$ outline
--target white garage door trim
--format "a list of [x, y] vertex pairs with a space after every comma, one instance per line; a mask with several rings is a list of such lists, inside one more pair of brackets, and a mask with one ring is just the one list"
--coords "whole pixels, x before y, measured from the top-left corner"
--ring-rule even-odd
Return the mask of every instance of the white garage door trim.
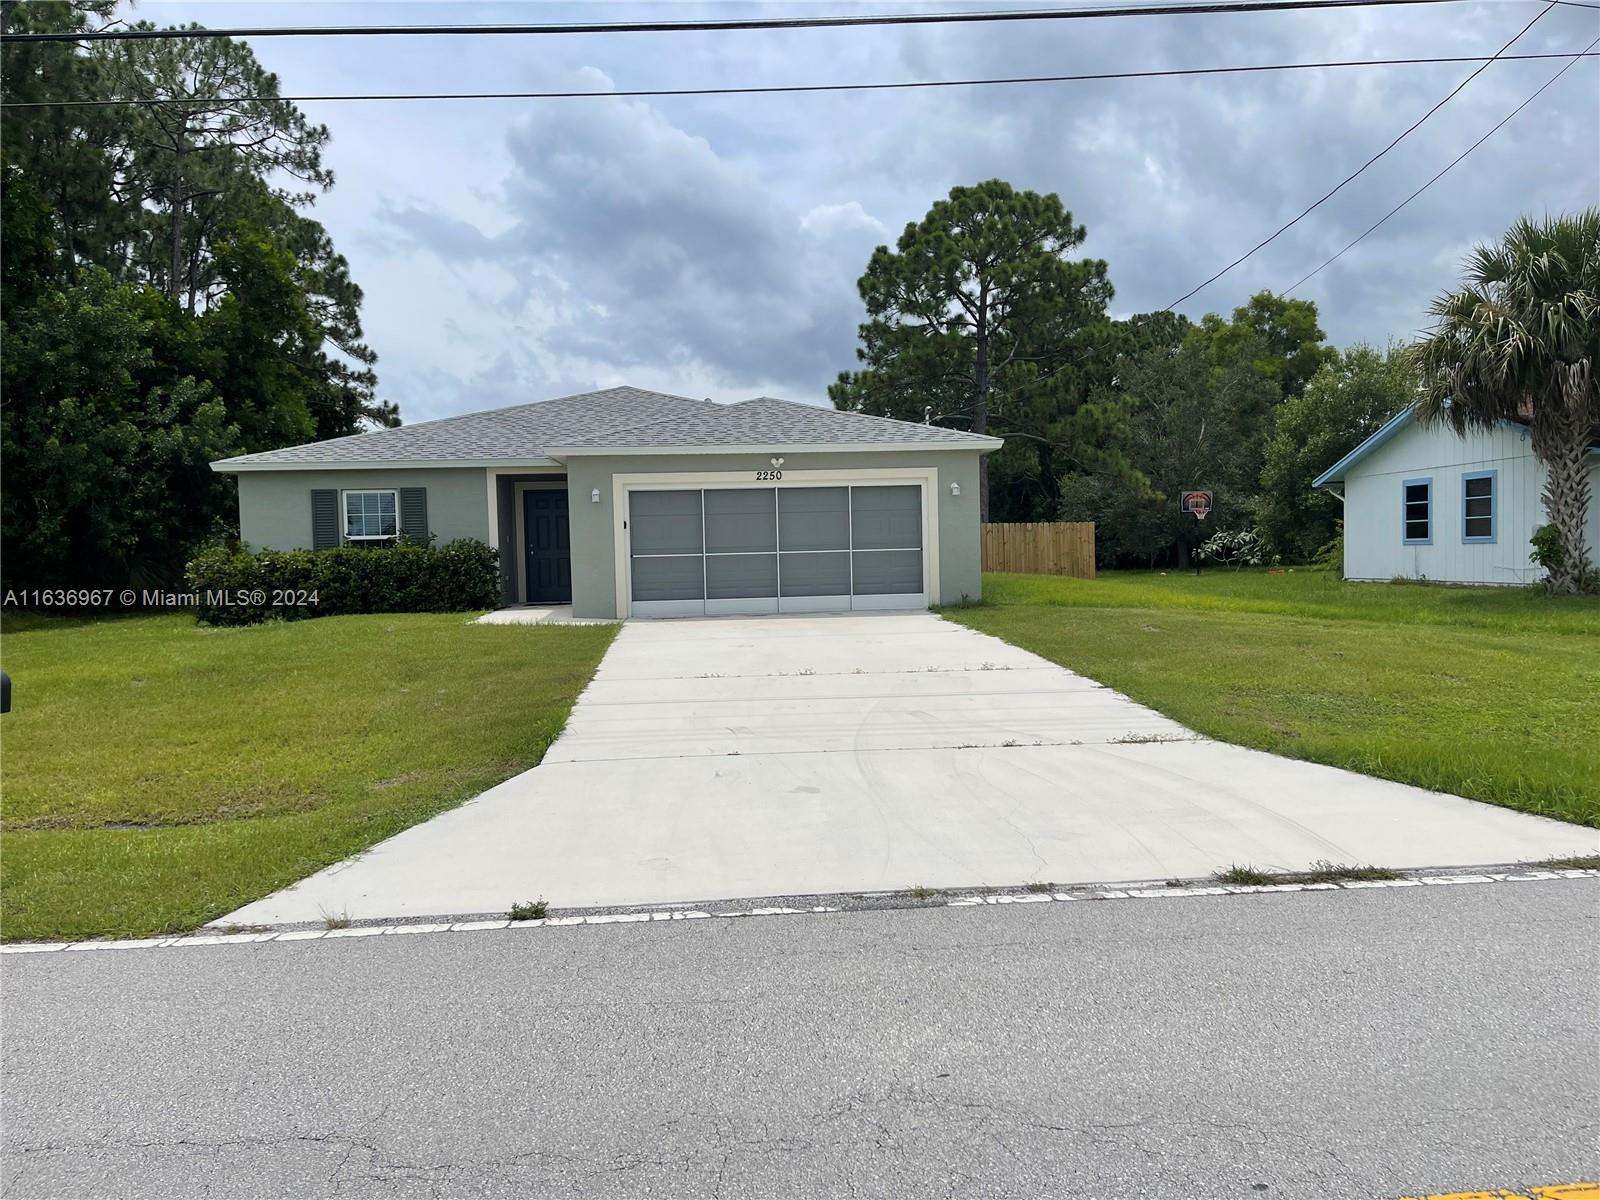
[[[924, 585], [928, 605], [939, 605], [938, 468], [930, 467], [843, 470], [784, 470], [781, 479], [760, 478], [773, 472], [758, 470], [699, 473], [677, 472], [618, 474], [612, 480], [613, 533], [616, 611], [623, 616], [633, 615], [631, 556], [631, 536], [626, 526], [632, 490], [705, 490], [723, 488], [786, 488], [833, 485], [921, 485]], [[718, 601], [652, 602], [648, 615], [659, 616], [754, 612], [754, 608], [722, 606]], [[902, 599], [855, 595], [851, 606], [858, 610], [904, 606]], [[798, 598], [791, 598], [784, 611], [799, 611]]]

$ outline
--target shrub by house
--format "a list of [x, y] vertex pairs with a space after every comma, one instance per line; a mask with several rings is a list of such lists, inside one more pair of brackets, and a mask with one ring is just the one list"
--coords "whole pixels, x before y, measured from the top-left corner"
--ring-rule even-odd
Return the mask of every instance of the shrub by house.
[[215, 548], [201, 552], [186, 566], [189, 589], [199, 594], [198, 619], [214, 625], [249, 625], [275, 617], [287, 620], [356, 613], [472, 611], [497, 607], [501, 586], [498, 552], [481, 542], [463, 538], [438, 547], [405, 543], [380, 547], [344, 547], [314, 551], [250, 551]]

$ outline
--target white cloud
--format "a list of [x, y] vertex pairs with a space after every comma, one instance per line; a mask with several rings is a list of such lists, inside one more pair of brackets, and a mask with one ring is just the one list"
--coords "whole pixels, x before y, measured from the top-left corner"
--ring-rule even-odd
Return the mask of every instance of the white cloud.
[[859, 201], [853, 200], [843, 203], [817, 205], [801, 216], [800, 227], [805, 233], [824, 238], [861, 232], [880, 238], [886, 237], [888, 233], [887, 227], [863, 208]]
[[[820, 402], [834, 373], [852, 367], [860, 308], [854, 285], [873, 249], [954, 186], [998, 176], [1020, 187], [1057, 191], [1090, 235], [1084, 251], [1108, 260], [1120, 314], [1159, 308], [1247, 248], [1362, 162], [1475, 68], [1447, 65], [925, 91], [699, 98], [318, 105], [310, 112], [334, 131], [329, 157], [340, 183], [316, 208], [368, 295], [364, 322], [379, 359], [380, 388], [411, 420], [624, 381], [727, 400], [767, 392]], [[852, 30], [550, 38], [265, 39], [255, 49], [288, 92], [628, 88], [925, 79], [1492, 52], [1533, 15], [1529, 6], [1482, 4], [1402, 9]], [[1405, 338], [1424, 323], [1427, 300], [1454, 280], [1464, 247], [1502, 231], [1519, 213], [1570, 210], [1600, 197], [1600, 159], [1593, 136], [1595, 62], [1582, 62], [1446, 179], [1306, 287], [1334, 340]], [[1232, 308], [1261, 287], [1282, 287], [1337, 250], [1533, 92], [1560, 63], [1496, 63], [1393, 153], [1278, 241], [1184, 307], [1191, 314]], [[525, 20], [520, 4], [422, 1], [402, 6], [323, 3], [316, 20], [329, 24]], [[162, 23], [283, 24], [278, 4], [148, 1], [136, 14]], [[1600, 31], [1600, 13], [1562, 8], [1543, 17], [1517, 50], [1580, 49]], [[541, 20], [574, 19], [584, 5], [540, 7]], [[727, 8], [676, 3], [673, 18]], [[630, 5], [610, 15], [661, 14], [660, 6]]]

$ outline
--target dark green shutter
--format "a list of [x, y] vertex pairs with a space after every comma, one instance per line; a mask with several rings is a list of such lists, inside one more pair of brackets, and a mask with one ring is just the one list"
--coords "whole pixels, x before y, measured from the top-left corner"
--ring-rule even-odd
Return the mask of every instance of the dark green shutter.
[[319, 550], [338, 547], [340, 543], [338, 493], [336, 489], [312, 489], [311, 494], [312, 524], [312, 549]]
[[427, 545], [429, 541], [426, 495], [426, 488], [399, 488], [400, 531], [403, 538], [419, 545]]

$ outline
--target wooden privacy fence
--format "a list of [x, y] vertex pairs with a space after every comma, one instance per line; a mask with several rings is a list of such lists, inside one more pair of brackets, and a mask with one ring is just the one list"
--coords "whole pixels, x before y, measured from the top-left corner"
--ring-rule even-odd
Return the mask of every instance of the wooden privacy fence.
[[1092, 522], [1078, 523], [987, 523], [982, 526], [983, 541], [982, 564], [985, 571], [1064, 575], [1082, 578], [1095, 578], [1094, 526]]

